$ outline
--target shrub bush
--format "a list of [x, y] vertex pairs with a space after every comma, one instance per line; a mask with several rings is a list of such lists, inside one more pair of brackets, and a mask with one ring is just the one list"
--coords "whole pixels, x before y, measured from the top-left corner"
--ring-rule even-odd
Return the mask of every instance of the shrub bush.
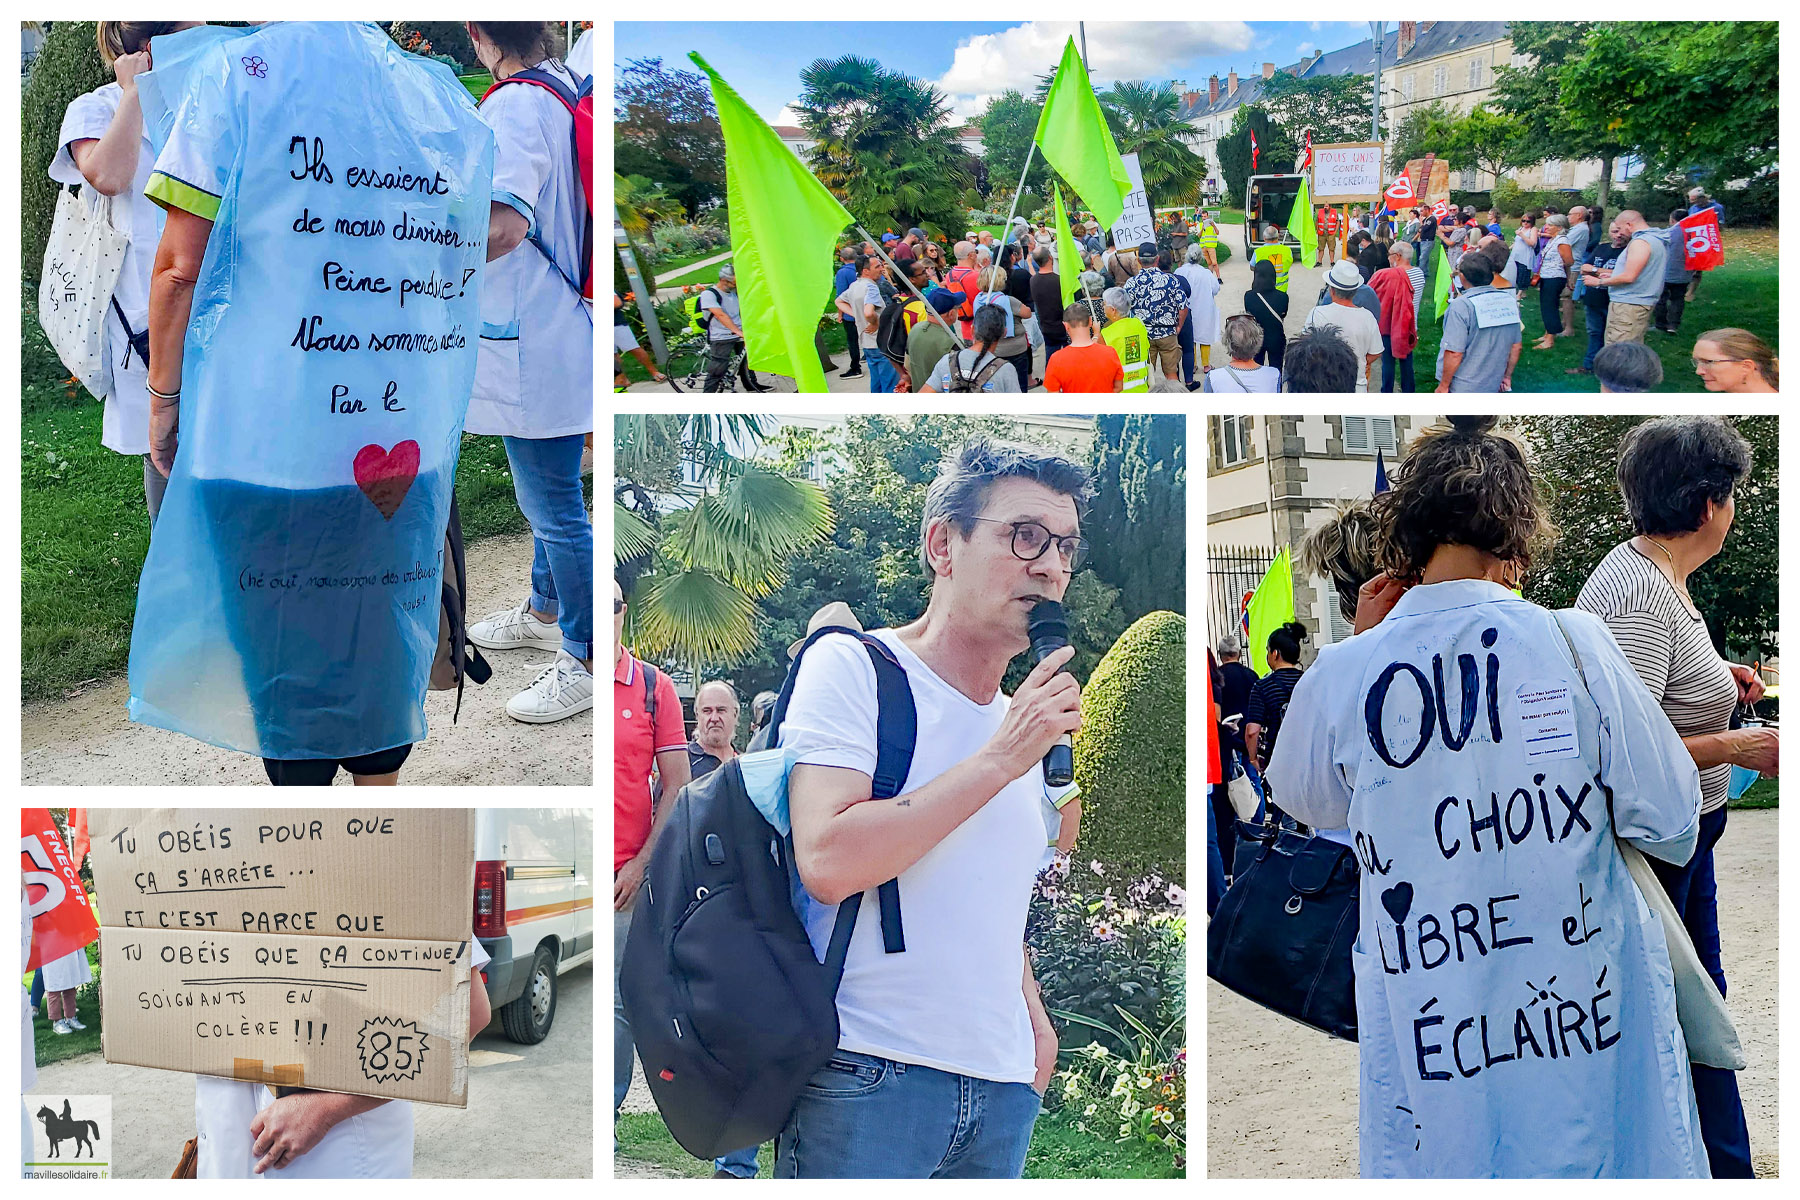
[[729, 233], [715, 226], [663, 220], [651, 226], [652, 239], [656, 248], [658, 261], [684, 257], [715, 248], [729, 246]]
[[22, 275], [36, 282], [53, 222], [59, 186], [46, 173], [59, 147], [59, 135], [66, 108], [77, 97], [113, 80], [112, 72], [104, 66], [97, 50], [95, 21], [55, 21], [25, 82], [21, 118]]
[[[394, 21], [388, 27], [389, 36], [404, 49], [434, 57], [446, 56], [455, 62], [458, 73], [467, 73], [480, 67], [463, 21], [428, 21], [418, 22]], [[416, 33], [420, 42], [429, 44], [427, 49], [421, 51], [408, 43]]]
[[1128, 628], [1103, 658], [1088, 683], [1083, 698], [1084, 722], [1074, 744], [1075, 769], [1084, 807], [1080, 847], [1082, 858], [1096, 858], [1133, 877], [1154, 872], [1178, 882], [1185, 880], [1186, 817], [1185, 660], [1185, 617], [1165, 611], [1146, 614]]

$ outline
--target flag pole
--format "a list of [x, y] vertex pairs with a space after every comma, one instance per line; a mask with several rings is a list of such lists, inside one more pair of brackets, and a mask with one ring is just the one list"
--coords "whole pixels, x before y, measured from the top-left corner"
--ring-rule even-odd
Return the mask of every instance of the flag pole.
[[[938, 314], [930, 303], [893, 259], [882, 249], [880, 244], [861, 224], [854, 226], [868, 243], [874, 246], [878, 255], [892, 270], [925, 307], [927, 319], [938, 318]], [[940, 319], [939, 323], [949, 331], [960, 349], [968, 349], [967, 344], [961, 338], [955, 328]]]
[[1023, 190], [1027, 173], [1036, 149], [1035, 137], [1028, 147], [1028, 153], [1025, 165], [1021, 172], [1019, 183], [1014, 195], [1005, 226], [1004, 225], [1000, 244], [1004, 247], [1006, 237], [1010, 234], [1012, 227], [1012, 219], [1016, 214], [1019, 197]]

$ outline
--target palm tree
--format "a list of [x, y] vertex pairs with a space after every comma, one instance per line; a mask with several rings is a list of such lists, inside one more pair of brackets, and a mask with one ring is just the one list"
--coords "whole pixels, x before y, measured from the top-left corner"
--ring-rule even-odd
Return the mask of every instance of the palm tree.
[[852, 55], [833, 60], [818, 59], [801, 71], [802, 95], [792, 108], [816, 143], [808, 166], [863, 224], [872, 229], [930, 224], [945, 228], [961, 223], [961, 192], [974, 181], [968, 156], [952, 135], [953, 121], [948, 98], [933, 85], [885, 68], [875, 60]]
[[651, 225], [662, 220], [685, 219], [686, 213], [681, 203], [648, 178], [640, 175], [622, 176], [615, 172], [614, 199], [619, 218], [627, 233], [637, 240], [648, 236]]
[[632, 638], [641, 653], [671, 655], [698, 672], [702, 665], [728, 666], [748, 656], [756, 646], [757, 602], [784, 582], [787, 562], [796, 553], [830, 536], [835, 520], [823, 490], [810, 481], [794, 479], [746, 457], [737, 448], [759, 444], [769, 432], [762, 419], [744, 414], [704, 415], [645, 414], [615, 417], [615, 560], [623, 573], [646, 576], [632, 608]]
[[1143, 181], [1152, 203], [1183, 203], [1193, 199], [1206, 171], [1205, 161], [1188, 147], [1200, 136], [1197, 128], [1179, 119], [1180, 96], [1166, 85], [1137, 81], [1119, 81], [1099, 98], [1121, 154], [1137, 153]]

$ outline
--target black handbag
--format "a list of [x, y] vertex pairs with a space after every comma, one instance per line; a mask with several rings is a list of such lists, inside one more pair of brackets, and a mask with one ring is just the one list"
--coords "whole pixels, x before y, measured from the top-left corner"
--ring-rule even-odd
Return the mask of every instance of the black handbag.
[[1240, 822], [1236, 875], [1213, 915], [1208, 930], [1208, 975], [1222, 985], [1256, 1003], [1336, 1038], [1358, 1040], [1352, 947], [1358, 935], [1360, 874], [1354, 850], [1340, 843], [1271, 826], [1255, 827]]

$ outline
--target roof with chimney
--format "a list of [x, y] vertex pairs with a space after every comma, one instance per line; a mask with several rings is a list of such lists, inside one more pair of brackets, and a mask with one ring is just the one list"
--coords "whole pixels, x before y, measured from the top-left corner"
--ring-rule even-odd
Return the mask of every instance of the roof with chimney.
[[[1398, 56], [1400, 34], [1398, 23], [1384, 35], [1380, 60], [1384, 71], [1501, 40], [1508, 36], [1507, 21], [1475, 22], [1417, 22], [1416, 40], [1402, 61]], [[1307, 78], [1354, 74], [1373, 75], [1376, 61], [1374, 39], [1369, 38], [1350, 46], [1279, 68], [1281, 72]], [[1195, 93], [1196, 101], [1183, 103], [1178, 118], [1190, 121], [1231, 111], [1238, 106], [1258, 101], [1265, 82], [1259, 73], [1240, 77], [1237, 92], [1227, 95], [1227, 80], [1221, 80], [1219, 100], [1210, 102], [1208, 90]]]

